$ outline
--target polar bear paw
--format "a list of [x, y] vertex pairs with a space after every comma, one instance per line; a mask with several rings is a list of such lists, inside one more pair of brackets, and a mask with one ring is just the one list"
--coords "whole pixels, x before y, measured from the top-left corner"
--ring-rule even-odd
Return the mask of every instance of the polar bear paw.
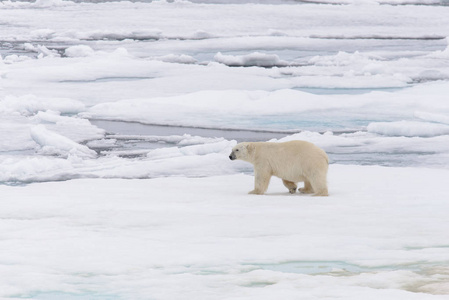
[[261, 195], [265, 193], [262, 192], [257, 190], [253, 190], [251, 191], [247, 194], [252, 194]]
[[301, 193], [308, 194], [312, 194], [314, 192], [313, 189], [309, 188], [302, 188], [298, 189]]

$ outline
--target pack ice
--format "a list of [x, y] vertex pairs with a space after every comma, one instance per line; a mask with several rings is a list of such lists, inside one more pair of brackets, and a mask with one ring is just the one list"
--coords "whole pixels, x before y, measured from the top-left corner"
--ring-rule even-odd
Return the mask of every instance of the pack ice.
[[[0, 1], [0, 290], [1, 299], [329, 299], [447, 299], [449, 292], [448, 180], [449, 176], [449, 7], [446, 1], [364, 0], [292, 1], [288, 0], [202, 1], [88, 1], [38, 0], [34, 1]], [[321, 200], [300, 194], [290, 195], [280, 180], [274, 177], [265, 196], [248, 195], [255, 181], [251, 164], [229, 161], [228, 156], [233, 146], [242, 141], [265, 141], [280, 142], [299, 139], [315, 143], [330, 155], [329, 197]]]

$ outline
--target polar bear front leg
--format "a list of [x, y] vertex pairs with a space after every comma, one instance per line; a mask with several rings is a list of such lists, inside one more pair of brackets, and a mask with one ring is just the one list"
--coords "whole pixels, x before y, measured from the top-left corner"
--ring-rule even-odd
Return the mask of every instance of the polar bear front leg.
[[271, 178], [271, 174], [268, 172], [263, 170], [259, 170], [255, 169], [255, 186], [254, 190], [250, 191], [249, 194], [256, 194], [261, 195], [265, 193], [268, 188], [269, 183]]
[[297, 185], [293, 182], [286, 180], [282, 179], [284, 186], [288, 189], [290, 194], [294, 194], [296, 193]]

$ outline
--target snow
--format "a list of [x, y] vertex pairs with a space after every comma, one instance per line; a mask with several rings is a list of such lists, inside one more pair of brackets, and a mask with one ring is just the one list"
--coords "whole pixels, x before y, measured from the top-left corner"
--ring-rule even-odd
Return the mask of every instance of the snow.
[[441, 181], [449, 175], [447, 170], [369, 167], [332, 165], [330, 171], [330, 198], [318, 198], [301, 195], [289, 195], [279, 179], [273, 179], [267, 195], [259, 197], [247, 194], [254, 180], [250, 175], [235, 175], [201, 178], [163, 178], [148, 180], [98, 180], [86, 179], [55, 183], [32, 184], [24, 188], [0, 186], [3, 201], [2, 218], [2, 259], [11, 263], [2, 265], [1, 297], [14, 298], [17, 294], [27, 298], [48, 299], [56, 290], [59, 297], [74, 297], [145, 299], [150, 295], [157, 299], [171, 299], [181, 297], [192, 299], [272, 299], [276, 297], [318, 299], [324, 298], [445, 299], [447, 291], [448, 268], [442, 264], [448, 257], [447, 216], [448, 203], [445, 197], [449, 190]]
[[[446, 299], [449, 293], [447, 195], [447, 180], [449, 169], [449, 54], [449, 8], [445, 1], [382, 0], [350, 1], [234, 0], [150, 1], [132, 2], [39, 0], [35, 1], [0, 1], [0, 171], [1, 225], [0, 298], [5, 299], [378, 299]], [[330, 157], [329, 198], [290, 195], [277, 177], [272, 179], [267, 196], [247, 196], [253, 185], [253, 168], [249, 163], [230, 161], [228, 155], [235, 144], [245, 140], [281, 142], [292, 140], [308, 140], [323, 148]]]

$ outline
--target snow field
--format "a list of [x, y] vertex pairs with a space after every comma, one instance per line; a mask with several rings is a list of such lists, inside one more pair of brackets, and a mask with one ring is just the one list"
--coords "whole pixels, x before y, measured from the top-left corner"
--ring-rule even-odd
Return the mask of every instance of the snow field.
[[4, 230], [0, 247], [4, 264], [0, 264], [0, 296], [8, 299], [21, 298], [48, 299], [55, 290], [57, 295], [78, 298], [89, 295], [113, 299], [176, 299], [180, 296], [191, 299], [270, 299], [281, 296], [285, 299], [319, 299], [324, 298], [367, 299], [380, 297], [384, 299], [445, 299], [448, 287], [449, 271], [445, 266], [448, 255], [448, 220], [446, 216], [448, 187], [444, 183], [449, 171], [430, 169], [369, 167], [332, 165], [329, 173], [330, 196], [321, 198], [297, 194], [290, 196], [279, 178], [273, 178], [266, 196], [247, 195], [253, 184], [253, 176], [235, 175], [189, 179], [176, 177], [147, 180], [73, 180], [65, 182], [34, 184], [24, 187], [0, 186], [4, 206], [0, 214]]

